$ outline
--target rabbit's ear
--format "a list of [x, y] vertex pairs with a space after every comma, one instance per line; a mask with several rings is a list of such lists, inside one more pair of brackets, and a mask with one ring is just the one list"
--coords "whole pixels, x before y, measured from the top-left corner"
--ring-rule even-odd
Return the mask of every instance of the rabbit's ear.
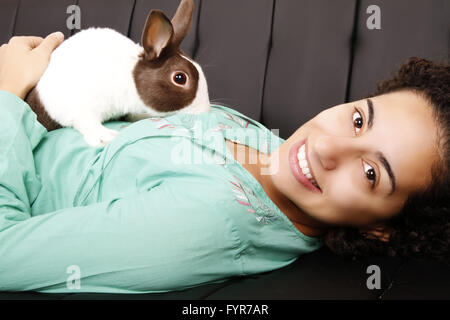
[[151, 60], [157, 59], [161, 54], [161, 53], [171, 42], [174, 32], [172, 25], [170, 21], [161, 10], [152, 10], [148, 16], [146, 22], [143, 32], [141, 41], [144, 48], [145, 52], [146, 59]]
[[177, 47], [178, 47], [189, 31], [192, 22], [192, 18], [194, 7], [193, 0], [182, 0], [172, 20], [172, 24], [174, 29], [174, 37], [172, 43]]

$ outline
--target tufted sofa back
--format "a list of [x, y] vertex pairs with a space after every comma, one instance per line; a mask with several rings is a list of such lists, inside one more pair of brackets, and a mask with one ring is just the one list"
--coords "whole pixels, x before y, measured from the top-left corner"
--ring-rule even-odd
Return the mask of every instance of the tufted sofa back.
[[[438, 61], [448, 60], [450, 49], [450, 0], [222, 0], [195, 0], [195, 14], [191, 32], [182, 44], [182, 48], [202, 65], [208, 81], [211, 101], [230, 106], [261, 122], [270, 129], [279, 129], [281, 137], [286, 138], [302, 124], [321, 111], [335, 105], [363, 98], [374, 90], [377, 81], [387, 77], [404, 61], [411, 56], [419, 56]], [[113, 28], [138, 42], [147, 14], [152, 8], [161, 9], [171, 18], [180, 1], [172, 0], [0, 0], [0, 43], [4, 43], [14, 35], [33, 35], [44, 36], [59, 29], [68, 37], [78, 30], [67, 28], [66, 21], [71, 13], [66, 12], [70, 5], [78, 5], [81, 10], [81, 30], [93, 26], [105, 26]], [[381, 29], [372, 29], [376, 22]], [[380, 11], [373, 11], [373, 5], [377, 6]]]

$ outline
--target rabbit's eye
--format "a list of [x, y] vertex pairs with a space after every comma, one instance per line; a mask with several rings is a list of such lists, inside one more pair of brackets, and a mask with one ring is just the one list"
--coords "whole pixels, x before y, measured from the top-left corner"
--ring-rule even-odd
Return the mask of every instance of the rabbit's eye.
[[184, 85], [186, 83], [187, 79], [187, 78], [186, 74], [179, 72], [173, 76], [173, 80], [176, 84], [180, 85]]

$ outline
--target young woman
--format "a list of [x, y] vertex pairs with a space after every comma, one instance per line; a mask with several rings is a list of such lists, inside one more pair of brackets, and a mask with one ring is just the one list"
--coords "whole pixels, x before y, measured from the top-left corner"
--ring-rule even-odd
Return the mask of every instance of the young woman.
[[44, 292], [97, 292], [130, 293], [159, 292], [184, 289], [206, 283], [224, 281], [229, 278], [273, 270], [290, 264], [302, 254], [315, 250], [324, 244], [342, 255], [381, 254], [408, 256], [430, 256], [448, 262], [450, 233], [448, 203], [450, 67], [415, 58], [405, 63], [394, 78], [381, 83], [376, 94], [366, 99], [336, 106], [324, 111], [303, 125], [287, 141], [276, 137], [267, 128], [232, 109], [213, 105], [210, 112], [198, 115], [178, 114], [161, 119], [151, 118], [134, 123], [112, 122], [106, 125], [120, 131], [116, 139], [103, 148], [90, 148], [76, 130], [65, 128], [49, 132], [36, 121], [36, 116], [23, 99], [44, 72], [52, 51], [63, 39], [51, 34], [45, 39], [34, 37], [14, 38], [0, 49], [0, 112], [3, 119], [0, 133], [0, 290], [34, 290]]

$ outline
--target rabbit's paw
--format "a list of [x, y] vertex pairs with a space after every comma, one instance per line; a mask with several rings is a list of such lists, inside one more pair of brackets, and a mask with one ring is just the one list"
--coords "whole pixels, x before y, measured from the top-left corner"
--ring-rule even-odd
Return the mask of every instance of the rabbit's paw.
[[85, 140], [90, 146], [96, 147], [100, 147], [104, 146], [114, 139], [118, 134], [119, 132], [115, 130], [109, 129], [103, 126], [99, 126], [98, 128], [92, 129], [87, 132], [86, 131], [83, 135]]

